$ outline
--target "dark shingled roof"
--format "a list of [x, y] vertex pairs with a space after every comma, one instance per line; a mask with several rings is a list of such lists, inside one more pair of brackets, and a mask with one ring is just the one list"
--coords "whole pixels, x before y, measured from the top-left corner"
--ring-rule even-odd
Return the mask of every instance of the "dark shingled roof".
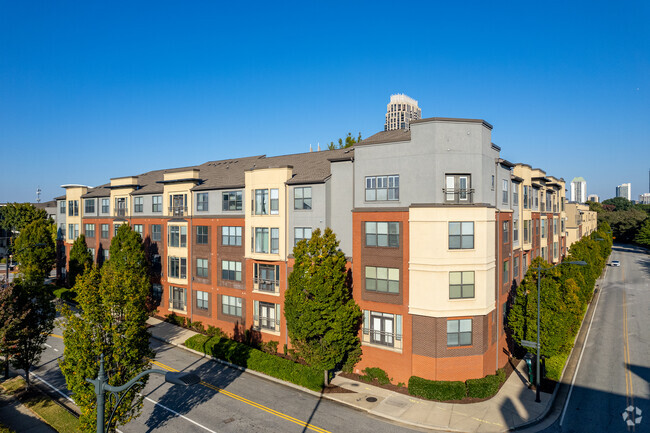
[[[109, 190], [110, 183], [106, 183], [108, 184], [101, 185], [93, 188], [89, 188], [86, 194], [82, 195], [81, 198], [109, 197], [110, 195], [110, 188]], [[61, 199], [65, 199], [64, 195]]]
[[405, 130], [401, 129], [399, 130], [383, 131], [375, 134], [355, 144], [354, 146], [359, 146], [371, 144], [388, 143], [406, 141], [410, 141], [411, 137], [411, 133], [410, 130]]
[[191, 190], [204, 190], [244, 187], [244, 171], [251, 168], [256, 162], [265, 158], [263, 154], [256, 156], [214, 161], [210, 161], [196, 167], [200, 170], [199, 176], [203, 182], [196, 186]]

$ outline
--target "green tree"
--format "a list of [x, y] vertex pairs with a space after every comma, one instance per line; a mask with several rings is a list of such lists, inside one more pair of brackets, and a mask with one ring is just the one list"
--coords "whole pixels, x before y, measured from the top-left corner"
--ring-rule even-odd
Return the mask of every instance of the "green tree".
[[15, 257], [20, 264], [20, 269], [25, 278], [41, 284], [51, 271], [56, 258], [55, 247], [51, 234], [51, 221], [38, 218], [22, 229], [14, 244]]
[[647, 218], [638, 230], [634, 239], [634, 242], [640, 245], [650, 248], [650, 218]]
[[78, 275], [82, 274], [86, 268], [92, 266], [93, 262], [92, 255], [86, 244], [85, 237], [82, 233], [74, 242], [70, 250], [69, 257], [69, 261], [68, 282], [70, 286], [74, 286]]
[[326, 370], [340, 368], [349, 371], [359, 361], [361, 351], [358, 333], [361, 316], [361, 312], [351, 295], [347, 281], [346, 257], [338, 247], [339, 243], [331, 229], [327, 228], [321, 236], [320, 228], [314, 231], [311, 239], [300, 241], [294, 249], [295, 265], [289, 277], [289, 286], [285, 294], [285, 314], [288, 332], [292, 345], [300, 356], [310, 365]]
[[615, 211], [623, 211], [628, 210], [633, 207], [633, 203], [624, 197], [617, 197], [613, 198], [607, 199], [602, 202], [603, 205], [612, 205], [615, 207]]
[[17, 305], [16, 301], [18, 297], [18, 292], [13, 282], [0, 286], [0, 355], [5, 359], [5, 368], [8, 369], [8, 361], [18, 342], [15, 338], [11, 331], [20, 325], [25, 316], [25, 312], [20, 312], [16, 310]]
[[362, 140], [362, 136], [360, 132], [356, 138], [352, 136], [350, 131], [344, 139], [339, 137], [337, 146], [332, 140], [328, 146], [328, 150], [347, 148], [352, 146]]
[[12, 323], [6, 331], [8, 340], [15, 343], [9, 351], [12, 363], [15, 367], [25, 371], [25, 381], [30, 387], [30, 379], [29, 372], [32, 366], [39, 362], [41, 354], [44, 350], [47, 339], [54, 326], [54, 320], [56, 312], [51, 291], [45, 288], [42, 280], [18, 278], [15, 283], [16, 289], [14, 293], [15, 297], [13, 304], [13, 310], [16, 317], [20, 319]]
[[[144, 249], [139, 235], [127, 225], [122, 225], [111, 242], [109, 259], [100, 270], [95, 266], [86, 268], [86, 272], [77, 277], [75, 288], [81, 313], [75, 314], [65, 306], [63, 313], [67, 320], [63, 333], [65, 346], [64, 359], [59, 363], [69, 388], [73, 393], [73, 398], [81, 410], [80, 427], [83, 432], [94, 432], [96, 428], [96, 411], [94, 388], [84, 379], [97, 377], [99, 367], [99, 357], [103, 353], [108, 383], [115, 386], [122, 385], [142, 371], [148, 369], [154, 354], [149, 345], [149, 333], [146, 328], [146, 301], [150, 288]], [[143, 388], [147, 380], [143, 380], [125, 395], [124, 400], [117, 409], [111, 428], [125, 424], [139, 415], [144, 398], [138, 394]], [[115, 401], [106, 401], [106, 420], [114, 408]]]
[[29, 203], [9, 203], [5, 206], [0, 207], [0, 227], [11, 232], [14, 239], [20, 231], [36, 220], [48, 220], [47, 212], [43, 209], [38, 209]]

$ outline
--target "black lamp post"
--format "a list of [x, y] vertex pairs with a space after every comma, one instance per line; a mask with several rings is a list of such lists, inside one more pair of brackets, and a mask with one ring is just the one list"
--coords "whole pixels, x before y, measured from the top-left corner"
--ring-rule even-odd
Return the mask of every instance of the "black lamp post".
[[[149, 374], [160, 374], [165, 376], [165, 381], [177, 385], [191, 386], [200, 383], [200, 377], [194, 373], [168, 372], [157, 369], [152, 369], [144, 371], [139, 374], [122, 386], [114, 386], [108, 385], [108, 379], [105, 375], [104, 366], [103, 353], [100, 358], [100, 367], [98, 375], [96, 379], [86, 379], [86, 381], [94, 385], [96, 397], [97, 419], [97, 433], [104, 433], [107, 426], [109, 426], [123, 398], [128, 390], [137, 384], [141, 384], [140, 379]], [[107, 422], [104, 422], [105, 402], [105, 391], [110, 392], [116, 400], [115, 406]], [[118, 397], [119, 392], [123, 394]]]
[[540, 291], [541, 273], [565, 264], [572, 264], [586, 267], [587, 263], [583, 261], [571, 261], [569, 262], [563, 262], [549, 268], [537, 267], [532, 269], [537, 269], [537, 343], [536, 366], [536, 402], [541, 402], [540, 389], [540, 317]]

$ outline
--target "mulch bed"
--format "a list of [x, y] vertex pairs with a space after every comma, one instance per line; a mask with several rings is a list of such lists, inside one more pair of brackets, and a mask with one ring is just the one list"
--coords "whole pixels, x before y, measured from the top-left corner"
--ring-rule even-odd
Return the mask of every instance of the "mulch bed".
[[[339, 376], [360, 382], [361, 383], [367, 383], [371, 385], [399, 393], [414, 398], [420, 398], [409, 394], [407, 386], [399, 386], [392, 384], [381, 385], [376, 379], [370, 382], [363, 379], [361, 375], [354, 373], [338, 373]], [[446, 400], [445, 403], [453, 403], [464, 404], [475, 403], [485, 401], [491, 398], [474, 398], [466, 397], [461, 400]], [[513, 358], [505, 365], [506, 381], [514, 371], [515, 367], [520, 361], [519, 359]], [[544, 390], [545, 382], [553, 382], [551, 381], [544, 381], [542, 384], [542, 392], [549, 392]], [[553, 390], [552, 386], [550, 392], [554, 391]]]

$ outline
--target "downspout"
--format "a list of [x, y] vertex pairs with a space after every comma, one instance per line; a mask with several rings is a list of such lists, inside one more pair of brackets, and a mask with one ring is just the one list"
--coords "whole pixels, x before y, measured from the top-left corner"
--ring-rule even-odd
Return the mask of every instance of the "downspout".
[[499, 279], [500, 268], [499, 264], [501, 263], [499, 249], [500, 244], [498, 234], [499, 236], [499, 225], [497, 215], [500, 214], [498, 210], [498, 193], [497, 189], [498, 181], [497, 176], [499, 163], [497, 158], [495, 161], [495, 183], [494, 187], [495, 209], [495, 232], [497, 264], [495, 272], [496, 304], [496, 315], [495, 319], [496, 323], [496, 342], [495, 365], [495, 373], [498, 368], [499, 347], [500, 331], [499, 327], [500, 315], [499, 306], [500, 308], [500, 288], [498, 283]]

